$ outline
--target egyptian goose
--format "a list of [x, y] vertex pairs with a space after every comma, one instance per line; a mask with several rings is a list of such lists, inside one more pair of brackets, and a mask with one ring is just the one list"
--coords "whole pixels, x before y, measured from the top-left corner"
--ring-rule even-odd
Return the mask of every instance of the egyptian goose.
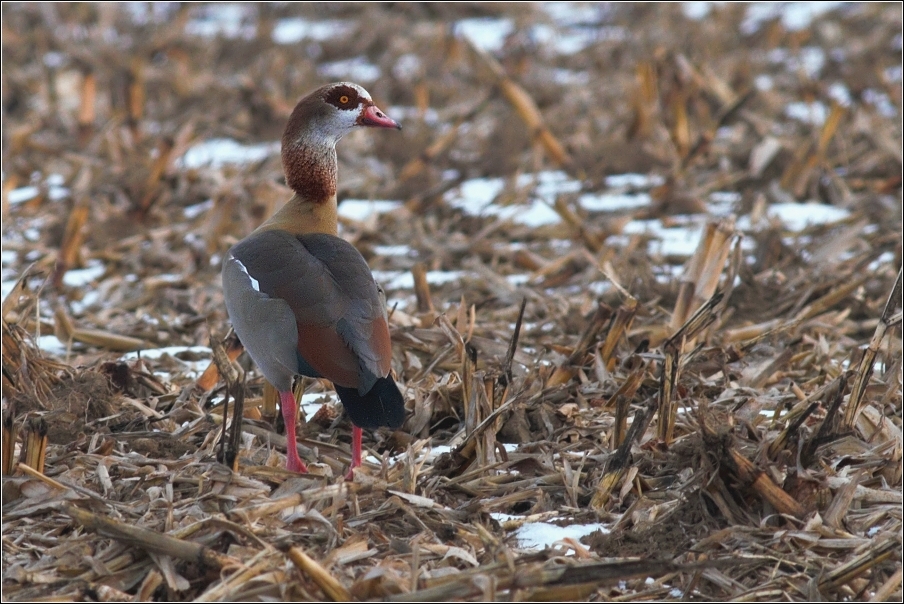
[[355, 84], [342, 82], [323, 86], [300, 100], [291, 115], [282, 139], [282, 159], [287, 183], [296, 194], [277, 212], [250, 235], [229, 249], [223, 264], [222, 277], [226, 307], [235, 332], [267, 380], [277, 388], [286, 429], [288, 470], [305, 473], [307, 469], [296, 451], [296, 404], [291, 385], [296, 375], [332, 380], [338, 395], [353, 424], [352, 461], [348, 476], [361, 464], [362, 428], [401, 427], [405, 414], [404, 400], [390, 373], [391, 346], [385, 301], [365, 260], [355, 247], [337, 236], [337, 160], [335, 146], [342, 136], [359, 127], [402, 128], [378, 108], [367, 91]]

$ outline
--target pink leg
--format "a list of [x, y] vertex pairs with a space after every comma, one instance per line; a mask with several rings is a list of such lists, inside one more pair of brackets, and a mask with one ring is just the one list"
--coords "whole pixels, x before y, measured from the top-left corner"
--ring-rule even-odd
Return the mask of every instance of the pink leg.
[[354, 469], [360, 466], [362, 461], [362, 429], [353, 425], [352, 434], [352, 458], [349, 470], [346, 476], [346, 480], [352, 480], [354, 476]]
[[296, 427], [296, 401], [292, 392], [280, 392], [280, 404], [286, 430], [287, 448], [287, 461], [286, 466], [288, 470], [301, 473], [307, 473], [306, 465], [302, 462], [297, 452]]

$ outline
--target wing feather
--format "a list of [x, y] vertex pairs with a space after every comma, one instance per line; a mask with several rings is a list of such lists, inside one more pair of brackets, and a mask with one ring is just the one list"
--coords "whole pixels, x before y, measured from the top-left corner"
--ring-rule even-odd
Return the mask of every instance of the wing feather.
[[[296, 236], [283, 231], [270, 230], [257, 233], [237, 244], [230, 251], [230, 256], [238, 260], [247, 275], [245, 289], [253, 289], [252, 282], [256, 282], [257, 294], [272, 300], [278, 300], [291, 311], [296, 325], [282, 339], [291, 338], [294, 346], [308, 364], [323, 376], [347, 388], [356, 388], [363, 394], [371, 389], [376, 381], [390, 373], [391, 350], [385, 306], [367, 263], [353, 245], [340, 238], [320, 233]], [[285, 329], [284, 320], [275, 325], [252, 304], [234, 305], [237, 314], [257, 314], [251, 321], [264, 329]], [[259, 363], [254, 348], [263, 348], [265, 344], [251, 343], [235, 328], [252, 357]], [[227, 290], [227, 304], [233, 324], [237, 323], [228, 299], [230, 295], [226, 286], [227, 270], [224, 266], [224, 286]], [[244, 291], [245, 298], [255, 298], [249, 292]], [[266, 355], [264, 349], [257, 354]]]

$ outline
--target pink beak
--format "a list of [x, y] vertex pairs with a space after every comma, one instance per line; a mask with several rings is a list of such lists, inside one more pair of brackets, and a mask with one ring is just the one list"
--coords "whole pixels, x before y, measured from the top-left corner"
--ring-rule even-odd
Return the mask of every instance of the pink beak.
[[401, 125], [389, 117], [373, 104], [365, 107], [357, 121], [359, 125], [382, 128], [393, 128], [401, 130]]

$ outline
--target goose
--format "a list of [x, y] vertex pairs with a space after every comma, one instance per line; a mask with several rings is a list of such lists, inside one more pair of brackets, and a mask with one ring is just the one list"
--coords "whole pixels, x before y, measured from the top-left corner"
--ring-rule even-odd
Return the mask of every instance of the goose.
[[295, 430], [297, 407], [291, 386], [296, 375], [330, 379], [352, 423], [352, 459], [347, 478], [361, 465], [362, 429], [399, 428], [405, 419], [405, 401], [391, 374], [391, 345], [385, 299], [362, 255], [352, 244], [337, 236], [337, 168], [336, 143], [346, 134], [358, 128], [402, 129], [400, 125], [378, 108], [365, 88], [347, 81], [322, 86], [301, 99], [291, 113], [281, 143], [281, 156], [287, 184], [295, 192], [288, 202], [250, 235], [230, 248], [222, 265], [222, 280], [225, 303], [234, 331], [266, 379], [278, 390], [287, 441], [287, 470], [303, 473], [308, 471], [298, 454]]

